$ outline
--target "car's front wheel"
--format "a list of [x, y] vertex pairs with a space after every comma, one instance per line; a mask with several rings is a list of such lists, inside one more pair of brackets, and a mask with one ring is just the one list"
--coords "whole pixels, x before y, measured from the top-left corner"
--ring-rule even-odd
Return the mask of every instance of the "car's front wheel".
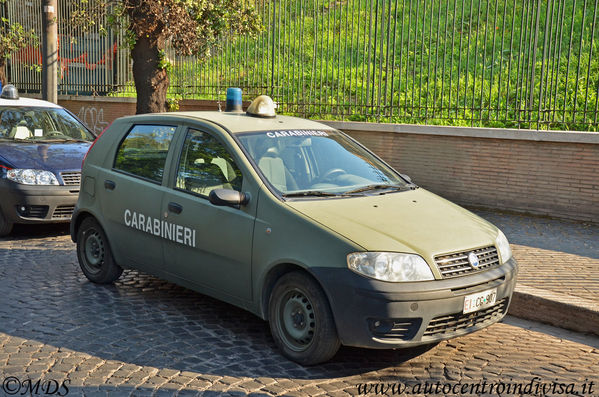
[[284, 275], [278, 280], [271, 294], [269, 304], [269, 317], [271, 332], [276, 343], [286, 357], [303, 365], [312, 365], [324, 362], [333, 357], [339, 349], [340, 343], [329, 304], [326, 296], [319, 285], [309, 276], [299, 272], [292, 272]]
[[103, 284], [107, 283], [111, 283], [119, 278], [123, 270], [114, 260], [108, 240], [102, 228], [94, 218], [88, 217], [82, 221], [77, 234], [77, 254], [79, 263], [82, 270], [85, 275], [90, 281]]
[[0, 211], [0, 237], [3, 237], [11, 233], [11, 232], [13, 228], [13, 223], [7, 220], [1, 210]]

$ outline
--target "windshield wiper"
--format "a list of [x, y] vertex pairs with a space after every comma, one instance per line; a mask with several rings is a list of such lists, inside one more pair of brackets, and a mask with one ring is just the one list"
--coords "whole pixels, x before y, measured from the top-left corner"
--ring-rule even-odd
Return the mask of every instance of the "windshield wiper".
[[49, 138], [45, 137], [41, 139], [35, 139], [31, 140], [32, 142], [37, 143], [48, 143], [67, 142], [73, 142], [90, 143], [90, 141], [82, 140], [84, 139], [72, 138]]
[[79, 138], [70, 138], [68, 139], [64, 139], [64, 141], [69, 142], [89, 143], [91, 143], [92, 142]]
[[388, 189], [392, 189], [398, 191], [398, 190], [413, 189], [411, 185], [405, 185], [401, 186], [401, 185], [378, 184], [371, 184], [373, 185], [368, 185], [344, 192], [344, 194], [350, 194], [363, 192], [375, 190]]
[[307, 191], [295, 192], [282, 194], [283, 197], [304, 197], [308, 196], [325, 197], [330, 197], [341, 196], [345, 194], [340, 194], [328, 192], [313, 190], [309, 190]]

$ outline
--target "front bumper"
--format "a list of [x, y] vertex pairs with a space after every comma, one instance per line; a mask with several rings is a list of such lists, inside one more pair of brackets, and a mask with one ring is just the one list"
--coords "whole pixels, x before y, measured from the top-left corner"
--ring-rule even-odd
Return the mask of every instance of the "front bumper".
[[[311, 269], [324, 288], [329, 298], [339, 337], [343, 345], [372, 348], [393, 348], [414, 346], [434, 343], [458, 336], [467, 334], [486, 327], [501, 320], [507, 312], [515, 284], [518, 269], [517, 262], [513, 258], [501, 266], [475, 274], [450, 279], [413, 283], [394, 283], [378, 281], [361, 276], [347, 269], [315, 268]], [[463, 314], [465, 296], [497, 287], [496, 302], [494, 306], [471, 313]]]
[[48, 186], [30, 185], [23, 185], [4, 179], [0, 179], [0, 193], [2, 198], [0, 201], [0, 207], [6, 220], [12, 223], [20, 223], [24, 224], [41, 223], [69, 222], [71, 218], [78, 196], [79, 190], [79, 186], [68, 186], [52, 185]]

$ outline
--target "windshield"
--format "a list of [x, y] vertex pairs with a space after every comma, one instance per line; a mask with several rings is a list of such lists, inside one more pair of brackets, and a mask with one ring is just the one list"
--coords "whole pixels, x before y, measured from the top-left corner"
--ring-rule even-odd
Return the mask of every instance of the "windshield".
[[284, 196], [299, 196], [303, 195], [324, 196], [353, 193], [390, 188], [401, 188], [409, 186], [399, 175], [360, 146], [340, 132], [332, 130], [294, 130], [292, 131], [264, 131], [238, 134], [239, 140], [269, 183]]
[[94, 137], [79, 121], [64, 109], [60, 108], [30, 107], [0, 107], [0, 138], [5, 140], [8, 139], [18, 141], [44, 141], [53, 140], [62, 141], [66, 140], [85, 141], [93, 141]]

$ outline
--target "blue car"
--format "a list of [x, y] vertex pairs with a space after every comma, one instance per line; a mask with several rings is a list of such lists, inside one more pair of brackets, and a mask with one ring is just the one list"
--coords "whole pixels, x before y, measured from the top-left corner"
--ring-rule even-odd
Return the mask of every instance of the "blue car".
[[14, 86], [6, 85], [0, 95], [0, 237], [11, 233], [14, 224], [69, 222], [77, 200], [80, 187], [82, 161], [95, 137], [77, 118], [64, 108], [49, 102], [26, 98], [19, 98], [18, 92]]

